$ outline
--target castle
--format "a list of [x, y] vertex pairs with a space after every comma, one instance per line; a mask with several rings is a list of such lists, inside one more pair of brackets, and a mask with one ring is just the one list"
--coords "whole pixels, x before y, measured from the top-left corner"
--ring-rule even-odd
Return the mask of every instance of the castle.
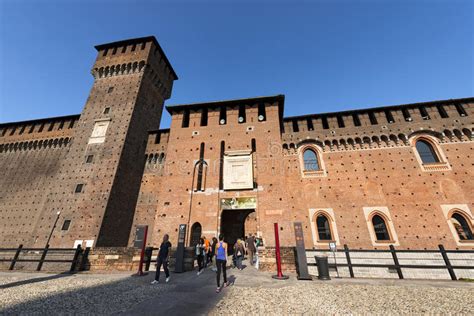
[[261, 237], [265, 245], [274, 245], [274, 223], [279, 223], [281, 245], [295, 245], [293, 222], [302, 222], [306, 248], [327, 248], [329, 242], [359, 248], [376, 248], [391, 245], [407, 249], [430, 249], [442, 244], [449, 248], [474, 249], [473, 229], [474, 215], [474, 147], [473, 136], [474, 98], [456, 99], [290, 117], [284, 117], [284, 96], [280, 95], [201, 103], [165, 106], [172, 118], [170, 129], [159, 129], [164, 102], [170, 97], [177, 76], [155, 37], [144, 37], [95, 46], [99, 53], [92, 69], [94, 83], [82, 113], [76, 115], [0, 124], [0, 247], [41, 247], [47, 242], [53, 247], [72, 247], [78, 245], [97, 247], [122, 247], [133, 246], [139, 226], [148, 225], [148, 245], [157, 246], [166, 232], [176, 244], [179, 224], [187, 224], [187, 244], [193, 244], [202, 234], [209, 238], [223, 232], [229, 242], [253, 232]]

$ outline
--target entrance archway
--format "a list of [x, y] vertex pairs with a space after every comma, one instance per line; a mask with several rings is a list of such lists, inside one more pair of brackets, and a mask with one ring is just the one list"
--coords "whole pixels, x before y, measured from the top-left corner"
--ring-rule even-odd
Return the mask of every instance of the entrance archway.
[[225, 241], [228, 243], [228, 253], [229, 255], [233, 254], [233, 246], [237, 240], [237, 239], [241, 238], [243, 239], [247, 234], [251, 233], [255, 234], [257, 232], [251, 231], [246, 231], [245, 227], [250, 225], [246, 224], [246, 220], [249, 215], [255, 211], [254, 209], [250, 209], [238, 210], [234, 209], [232, 210], [223, 210], [221, 216], [221, 227], [220, 231], [224, 236]]
[[194, 246], [198, 243], [202, 233], [202, 227], [200, 223], [198, 222], [197, 222], [193, 224], [191, 228], [191, 232], [190, 245], [188, 245], [192, 247]]

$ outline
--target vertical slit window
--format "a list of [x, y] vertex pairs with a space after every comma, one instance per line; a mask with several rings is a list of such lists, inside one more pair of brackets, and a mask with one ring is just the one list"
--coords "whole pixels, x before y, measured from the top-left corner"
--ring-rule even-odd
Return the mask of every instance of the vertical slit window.
[[338, 127], [340, 128], [344, 128], [345, 126], [344, 121], [342, 116], [338, 115], [337, 117]]
[[35, 124], [32, 124], [30, 129], [29, 130], [28, 134], [29, 132], [29, 134], [33, 133], [35, 126]]
[[203, 109], [202, 107], [201, 116], [201, 120], [200, 125], [203, 126], [207, 126], [208, 124], [208, 110], [205, 106]]
[[368, 112], [369, 119], [371, 124], [373, 125], [377, 125], [378, 123], [375, 115], [374, 112]]
[[[251, 144], [252, 153], [256, 153], [256, 140], [257, 139], [253, 138], [252, 137]], [[254, 172], [253, 173], [253, 188], [256, 189], [257, 187], [256, 176]], [[255, 155], [254, 157], [256, 157]], [[253, 166], [252, 167], [253, 169]]]
[[74, 127], [75, 121], [73, 118], [70, 123], [68, 128], [70, 129]]
[[219, 124], [222, 125], [226, 124], [226, 108], [225, 106], [221, 106], [220, 111], [219, 120]]
[[256, 139], [254, 138], [252, 138], [251, 142], [251, 146], [252, 152], [256, 152]]
[[42, 123], [38, 131], [38, 132], [42, 132], [44, 128], [45, 124], [43, 123]]
[[114, 47], [112, 51], [112, 55], [115, 55], [117, 51], [117, 47]]
[[59, 126], [58, 129], [58, 130], [62, 130], [64, 126], [64, 123], [66, 122], [62, 121], [61, 121]]
[[299, 132], [299, 131], [298, 121], [297, 120], [293, 120], [292, 122], [293, 132]]
[[14, 135], [15, 131], [16, 131], [16, 127], [13, 127], [9, 135], [11, 136]]
[[190, 113], [188, 109], [184, 110], [182, 122], [182, 127], [185, 128], [189, 127]]
[[136, 50], [136, 44], [133, 44], [133, 45], [131, 49], [132, 52]]
[[361, 126], [361, 124], [358, 114], [355, 113], [351, 116], [353, 117], [353, 121], [355, 126]]
[[263, 102], [258, 104], [258, 120], [261, 121], [266, 121], [266, 112], [264, 103]]
[[323, 129], [329, 129], [329, 125], [328, 122], [327, 117], [322, 117], [321, 120], [322, 118], [322, 123]]
[[121, 52], [123, 53], [127, 52], [126, 51], [127, 46], [125, 46], [123, 47]]
[[394, 123], [394, 119], [392, 114], [390, 110], [385, 110], [385, 114], [387, 121], [389, 124]]
[[221, 141], [220, 148], [220, 162], [219, 179], [219, 189], [222, 190], [223, 188], [223, 166], [224, 160], [225, 146], [225, 142], [223, 141]]
[[313, 131], [314, 129], [312, 118], [307, 118], [307, 127], [308, 131]]
[[443, 118], [447, 118], [449, 117], [443, 106], [444, 105], [438, 105], [436, 106], [439, 113], [442, 119]]
[[424, 120], [429, 120], [430, 118], [428, 113], [425, 107], [424, 106], [420, 106], [419, 109], [420, 114]]
[[51, 122], [49, 126], [48, 131], [52, 131], [54, 127], [54, 122]]
[[108, 52], [108, 49], [105, 49], [103, 52], [103, 56], [106, 56]]
[[203, 177], [204, 159], [204, 152], [205, 144], [203, 143], [201, 143], [200, 148], [200, 153], [198, 165], [198, 169], [197, 188], [195, 188], [199, 191], [201, 191], [203, 190], [202, 181]]
[[246, 121], [246, 116], [245, 105], [239, 105], [238, 116], [238, 122], [241, 123], [245, 123]]
[[144, 41], [141, 45], [141, 50], [144, 50], [146, 46], [146, 44]]
[[463, 117], [466, 116], [467, 116], [467, 114], [462, 104], [455, 104], [456, 109], [459, 115]]
[[25, 124], [23, 127], [22, 125], [22, 128], [20, 130], [19, 135], [23, 134], [25, 130], [26, 126]]

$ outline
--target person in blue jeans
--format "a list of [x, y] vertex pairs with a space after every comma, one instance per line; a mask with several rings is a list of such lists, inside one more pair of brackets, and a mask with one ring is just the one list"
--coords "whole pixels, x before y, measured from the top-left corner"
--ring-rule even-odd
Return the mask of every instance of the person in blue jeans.
[[168, 269], [169, 257], [169, 249], [171, 248], [171, 244], [169, 241], [169, 236], [170, 235], [166, 234], [163, 237], [163, 241], [160, 246], [159, 251], [157, 258], [156, 269], [155, 280], [152, 281], [151, 284], [157, 284], [159, 283], [160, 271], [162, 264], [164, 269], [166, 277], [166, 283], [168, 283], [170, 279], [170, 274]]
[[227, 250], [227, 244], [224, 240], [223, 234], [219, 235], [219, 240], [216, 246], [215, 252], [216, 254], [217, 276], [216, 275], [217, 281], [217, 286], [216, 293], [219, 293], [221, 291], [220, 280], [220, 276], [222, 271], [224, 281], [223, 285], [224, 287], [228, 286], [226, 272]]

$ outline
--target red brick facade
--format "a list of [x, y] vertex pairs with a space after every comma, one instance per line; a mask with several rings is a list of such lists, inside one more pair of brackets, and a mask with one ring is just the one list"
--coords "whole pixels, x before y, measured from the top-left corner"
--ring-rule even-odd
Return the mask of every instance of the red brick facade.
[[[133, 244], [136, 225], [149, 225], [148, 245], [158, 246], [164, 233], [169, 233], [172, 243], [176, 244], [178, 224], [188, 224], [188, 242], [191, 238], [192, 226], [201, 228], [201, 234], [211, 238], [221, 232], [237, 231], [242, 236], [252, 232], [262, 237], [265, 245], [274, 246], [273, 223], [279, 222], [281, 246], [294, 246], [293, 222], [302, 221], [306, 248], [326, 248], [330, 240], [356, 248], [386, 247], [391, 244], [403, 248], [421, 249], [438, 247], [474, 249], [474, 243], [464, 231], [473, 229], [474, 151], [473, 132], [474, 98], [440, 101], [284, 118], [284, 99], [283, 95], [166, 107], [172, 118], [170, 129], [158, 129], [164, 102], [169, 97], [176, 74], [155, 39], [149, 37], [96, 46], [99, 53], [92, 71], [95, 81], [82, 115], [0, 124], [0, 247], [41, 246], [46, 242], [58, 211], [60, 216], [50, 242], [53, 247], [72, 247], [76, 241], [106, 247], [125, 247]], [[236, 174], [227, 172], [222, 159], [233, 155], [250, 161], [252, 185], [236, 190], [224, 189], [226, 181], [237, 175], [248, 175], [245, 162]], [[252, 208], [223, 210], [222, 201], [250, 199], [255, 204]], [[455, 222], [460, 215], [465, 222]], [[63, 227], [65, 221], [70, 221], [69, 227]], [[78, 183], [84, 185], [76, 192]]]

